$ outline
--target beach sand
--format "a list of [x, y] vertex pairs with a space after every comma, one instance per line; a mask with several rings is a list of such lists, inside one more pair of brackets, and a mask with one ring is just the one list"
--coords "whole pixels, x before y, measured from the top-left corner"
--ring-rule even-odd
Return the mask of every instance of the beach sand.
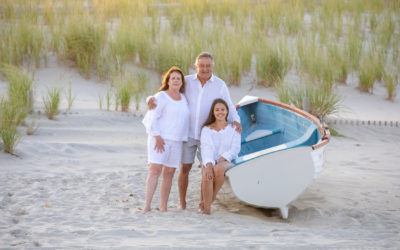
[[[385, 100], [383, 87], [377, 85], [373, 95], [360, 93], [353, 84], [339, 86], [339, 91], [346, 95], [344, 103], [347, 111], [331, 117], [332, 127], [345, 137], [333, 137], [326, 150], [326, 160], [324, 169], [308, 189], [290, 205], [289, 218], [283, 221], [277, 209], [261, 209], [246, 205], [237, 200], [230, 190], [229, 185], [225, 184], [212, 207], [212, 215], [200, 215], [197, 210], [200, 194], [200, 169], [195, 165], [192, 169], [187, 197], [188, 207], [185, 211], [179, 210], [179, 203], [176, 173], [168, 205], [169, 212], [165, 213], [158, 212], [159, 195], [157, 190], [153, 202], [153, 210], [145, 215], [141, 213], [144, 201], [147, 170], [146, 139], [145, 130], [141, 122], [146, 107], [126, 113], [99, 110], [99, 94], [104, 94], [107, 90], [106, 84], [84, 79], [73, 69], [58, 65], [54, 61], [49, 66], [37, 70], [35, 74], [36, 98], [34, 114], [28, 117], [28, 123], [35, 119], [39, 126], [35, 134], [30, 136], [24, 135], [16, 150], [18, 157], [0, 152], [0, 248], [29, 248], [38, 247], [86, 249], [113, 248], [215, 248], [316, 249], [329, 248], [374, 249], [400, 249], [400, 127], [386, 125], [344, 124], [341, 119], [356, 119], [362, 121], [400, 121], [400, 101], [397, 97], [393, 103]], [[72, 92], [77, 94], [71, 112], [66, 112], [66, 100], [62, 102], [60, 114], [53, 120], [48, 120], [43, 112], [42, 98], [48, 86], [58, 85], [63, 86], [71, 80]], [[246, 94], [277, 100], [273, 88], [260, 88], [249, 84], [230, 88], [232, 100], [236, 103]], [[5, 94], [6, 82], [0, 82], [0, 92]], [[25, 133], [26, 127], [21, 126], [21, 133]]]

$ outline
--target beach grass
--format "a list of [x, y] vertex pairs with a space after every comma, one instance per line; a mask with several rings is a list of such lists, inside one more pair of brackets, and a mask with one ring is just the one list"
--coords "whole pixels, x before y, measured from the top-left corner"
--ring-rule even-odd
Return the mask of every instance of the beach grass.
[[[110, 110], [111, 102], [112, 92], [111, 88], [108, 88], [106, 94], [106, 110], [108, 111]], [[101, 107], [101, 104], [100, 105]]]
[[149, 81], [149, 78], [147, 74], [142, 72], [137, 72], [134, 78], [133, 95], [135, 106], [136, 111], [138, 111], [140, 107], [140, 104], [146, 93], [147, 85]]
[[[128, 62], [161, 74], [173, 65], [179, 66], [187, 74], [195, 57], [200, 51], [209, 51], [214, 54], [216, 63], [215, 72], [230, 85], [239, 85], [242, 78], [251, 71], [252, 59], [256, 59], [256, 67], [260, 67], [256, 72], [258, 80], [264, 85], [278, 84], [284, 78], [284, 74], [291, 68], [290, 63], [296, 61], [297, 76], [301, 78], [305, 76], [312, 82], [324, 83], [326, 87], [332, 87], [336, 82], [345, 83], [349, 74], [365, 75], [361, 66], [370, 52], [366, 45], [371, 42], [375, 43], [377, 54], [375, 58], [379, 63], [374, 64], [376, 81], [382, 81], [386, 60], [390, 55], [393, 63], [398, 66], [399, 42], [399, 1], [374, 0], [370, 1], [353, 0], [323, 1], [292, 0], [286, 1], [274, 0], [266, 1], [212, 1], [200, 2], [191, 0], [187, 1], [129, 1], [125, 0], [107, 1], [62, 1], [56, 2], [47, 0], [19, 1], [3, 0], [0, 17], [4, 23], [0, 27], [0, 62], [27, 67], [40, 67], [42, 62], [46, 63], [49, 51], [56, 53], [63, 62], [72, 61], [86, 78], [90, 78], [92, 71], [96, 72], [100, 81], [107, 80], [121, 74]], [[267, 58], [260, 45], [262, 40], [281, 40], [288, 41], [285, 46], [269, 45], [275, 48]], [[329, 52], [331, 44], [336, 44], [335, 53]], [[333, 59], [330, 64], [325, 62], [328, 57]], [[288, 57], [289, 66], [284, 66]], [[259, 72], [265, 69], [270, 72]]]
[[116, 110], [117, 110], [120, 103], [121, 107], [121, 111], [124, 112], [128, 112], [134, 90], [135, 80], [133, 75], [126, 72], [123, 73], [123, 74], [118, 77], [116, 82], [114, 82], [114, 86], [116, 86], [115, 98], [116, 102]]
[[284, 84], [278, 85], [278, 97], [280, 101], [297, 107], [303, 110], [303, 100], [306, 96], [309, 102], [309, 113], [310, 113], [317, 117], [321, 116], [324, 118], [328, 115], [337, 113], [341, 108], [342, 97], [332, 90], [328, 91], [323, 87], [316, 84], [311, 84], [295, 86], [291, 87]]
[[260, 49], [256, 56], [256, 70], [258, 85], [269, 86], [279, 85], [283, 80], [291, 66], [291, 62], [289, 57], [289, 53], [286, 48], [286, 44], [285, 42], [280, 46], [277, 44], [269, 43], [266, 41], [261, 43], [259, 47]]
[[384, 83], [387, 90], [387, 99], [391, 101], [394, 101], [394, 97], [396, 96], [396, 88], [398, 84], [398, 75], [396, 75], [393, 71], [389, 71], [385, 73], [383, 79], [384, 79]]
[[68, 113], [71, 109], [74, 101], [76, 97], [77, 96], [72, 94], [71, 82], [70, 81], [68, 87], [65, 92], [65, 96], [67, 100], [68, 105], [67, 109]]
[[5, 152], [12, 154], [14, 154], [15, 149], [17, 145], [20, 141], [21, 137], [17, 129], [21, 121], [25, 111], [21, 107], [14, 105], [4, 99], [0, 99], [0, 133], [3, 147]]
[[45, 112], [49, 120], [53, 120], [55, 116], [59, 113], [59, 105], [60, 101], [61, 89], [56, 87], [52, 87], [54, 88], [48, 88], [47, 91], [47, 95], [42, 97], [45, 110]]
[[8, 103], [16, 108], [20, 109], [21, 115], [19, 116], [18, 125], [19, 125], [21, 121], [25, 118], [29, 110], [28, 94], [32, 87], [33, 79], [25, 70], [18, 67], [11, 65], [5, 64], [0, 67], [0, 72], [5, 75], [9, 83], [8, 92], [7, 90], [8, 96]]
[[367, 60], [362, 64], [358, 73], [359, 83], [359, 90], [362, 92], [368, 92], [372, 94], [376, 76], [374, 67], [374, 63], [369, 60]]
[[99, 59], [100, 54], [104, 48], [106, 40], [106, 29], [103, 23], [89, 18], [85, 16], [78, 16], [68, 22], [64, 36], [65, 42], [65, 54], [67, 58], [76, 63], [76, 64], [82, 73], [86, 78], [90, 78], [90, 71], [95, 61]]

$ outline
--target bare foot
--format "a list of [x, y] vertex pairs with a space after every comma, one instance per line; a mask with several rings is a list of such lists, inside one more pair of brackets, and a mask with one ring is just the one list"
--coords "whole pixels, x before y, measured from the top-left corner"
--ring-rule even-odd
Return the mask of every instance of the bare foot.
[[211, 206], [204, 206], [204, 203], [203, 205], [203, 209], [202, 214], [211, 214]]
[[211, 210], [209, 209], [205, 209], [200, 213], [210, 215], [211, 214]]
[[186, 201], [183, 201], [183, 203], [182, 201], [180, 205], [182, 210], [185, 210], [186, 208]]
[[204, 209], [204, 203], [202, 202], [200, 202], [198, 206], [198, 211], [201, 213], [203, 213]]
[[151, 209], [152, 208], [148, 207], [149, 208], [145, 207], [142, 212], [142, 214], [145, 214], [151, 211]]
[[167, 208], [160, 208], [159, 211], [162, 212], [167, 212]]

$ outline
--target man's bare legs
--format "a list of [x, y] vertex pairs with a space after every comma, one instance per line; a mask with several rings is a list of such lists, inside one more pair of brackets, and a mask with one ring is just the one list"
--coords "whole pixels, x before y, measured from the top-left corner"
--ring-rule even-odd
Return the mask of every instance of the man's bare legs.
[[189, 174], [192, 167], [192, 164], [182, 164], [179, 172], [178, 181], [178, 185], [180, 201], [181, 209], [186, 209], [186, 196], [189, 180]]

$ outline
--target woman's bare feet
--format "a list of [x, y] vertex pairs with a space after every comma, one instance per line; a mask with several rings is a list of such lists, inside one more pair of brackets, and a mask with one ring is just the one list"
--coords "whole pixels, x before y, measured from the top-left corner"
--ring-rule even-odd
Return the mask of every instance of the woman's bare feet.
[[185, 210], [186, 208], [186, 201], [181, 201], [180, 206], [182, 210]]
[[205, 214], [210, 215], [211, 213], [211, 209], [209, 208], [204, 208], [202, 212], [202, 214]]
[[198, 211], [201, 213], [203, 213], [204, 209], [204, 203], [205, 202], [201, 201], [198, 206]]
[[142, 212], [142, 214], [145, 214], [151, 211], [151, 207], [145, 207]]

